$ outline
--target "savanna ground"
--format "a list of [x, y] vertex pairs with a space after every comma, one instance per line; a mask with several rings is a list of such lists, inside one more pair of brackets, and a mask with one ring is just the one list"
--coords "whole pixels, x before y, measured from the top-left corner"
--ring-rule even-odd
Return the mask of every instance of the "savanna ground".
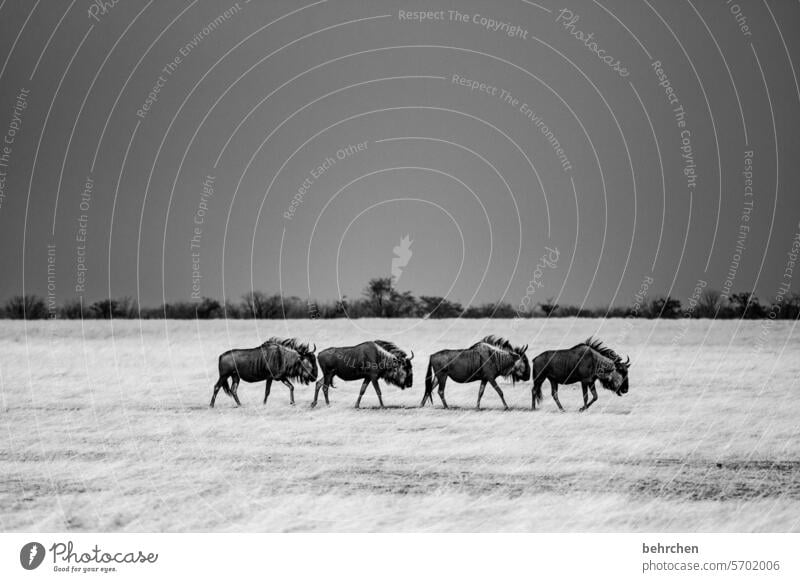
[[[791, 321], [764, 328], [761, 322], [558, 320], [483, 320], [231, 321], [1, 322], [0, 337], [0, 530], [12, 531], [800, 531], [800, 336]], [[530, 412], [530, 384], [501, 384], [512, 411], [504, 412], [494, 391], [487, 387], [482, 411], [473, 410], [478, 385], [447, 384], [449, 410], [443, 410], [436, 394], [434, 408], [419, 409], [428, 355], [442, 348], [466, 346], [490, 332], [506, 336], [516, 343], [530, 343], [530, 356], [546, 349], [571, 346], [593, 333], [633, 360], [630, 393], [622, 398], [599, 388], [599, 401], [586, 413], [576, 412], [582, 402], [579, 386], [561, 387], [560, 398], [568, 413], [558, 413], [546, 383], [543, 408]], [[262, 406], [263, 384], [240, 385], [241, 409], [221, 392], [215, 409], [208, 409], [218, 354], [230, 347], [249, 347], [274, 334], [312, 340], [321, 348], [381, 337], [416, 351], [413, 389], [383, 388], [386, 410], [379, 410], [371, 386], [359, 411], [352, 409], [360, 383], [337, 383], [330, 407], [309, 408], [314, 388], [297, 386], [297, 406], [289, 407], [287, 388], [274, 384], [268, 406]]]

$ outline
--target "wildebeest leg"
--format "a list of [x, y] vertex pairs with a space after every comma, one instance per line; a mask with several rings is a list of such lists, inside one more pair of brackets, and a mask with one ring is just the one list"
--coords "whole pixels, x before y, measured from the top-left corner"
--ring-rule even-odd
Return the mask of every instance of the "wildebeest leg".
[[558, 385], [555, 381], [551, 379], [550, 381], [551, 387], [551, 392], [552, 396], [556, 403], [559, 409], [563, 412], [565, 412], [558, 398]]
[[587, 409], [598, 399], [596, 389], [594, 384], [592, 381], [592, 383], [588, 385], [592, 395], [592, 398], [588, 403], [585, 408]]
[[369, 378], [365, 378], [362, 384], [359, 395], [357, 399], [357, 401], [355, 405], [355, 409], [360, 407], [360, 403], [363, 396], [370, 381], [370, 379]]
[[480, 403], [485, 390], [486, 382], [485, 380], [482, 380], [480, 385], [477, 402], [476, 409], [480, 409]]
[[283, 380], [282, 382], [289, 388], [290, 392], [290, 403], [293, 407], [295, 405], [294, 394], [294, 386], [287, 380]]
[[541, 386], [544, 382], [544, 378], [536, 379], [532, 387], [531, 393], [532, 397], [532, 410], [536, 410], [536, 398], [537, 394], [541, 394]]
[[231, 393], [238, 407], [242, 405], [241, 404], [238, 398], [238, 394], [237, 394], [240, 378], [234, 374], [232, 382]]
[[499, 387], [494, 379], [490, 381], [493, 387], [496, 391], [500, 397], [505, 409], [506, 410], [510, 409], [509, 408], [504, 398], [504, 395], [502, 391]]
[[372, 383], [377, 395], [379, 402], [381, 408], [384, 408], [384, 404], [382, 400], [382, 396], [378, 383], [377, 379], [372, 379]]
[[263, 403], [265, 405], [267, 404], [267, 400], [271, 390], [271, 387], [272, 379], [267, 379], [266, 382], [265, 389], [265, 393]]
[[310, 407], [314, 407], [317, 405], [318, 395], [321, 387], [322, 388], [326, 404], [329, 405], [328, 392], [328, 388], [332, 383], [333, 376], [323, 375], [323, 378], [316, 383], [314, 399]]
[[585, 411], [588, 407], [588, 384], [589, 383], [583, 382], [581, 383], [584, 406], [579, 409], [580, 413], [581, 412]]
[[326, 405], [326, 407], [330, 405], [328, 393], [329, 385], [328, 383], [324, 383], [322, 389], [323, 387], [323, 393]]
[[420, 407], [424, 407], [427, 400], [430, 400], [432, 407], [433, 405], [432, 394], [433, 390], [438, 382], [437, 378], [435, 376], [432, 382], [430, 391], [425, 391]]
[[324, 381], [324, 380], [320, 379], [322, 380], [317, 381], [315, 387], [314, 398], [312, 403], [311, 404], [312, 409], [313, 407], [317, 406], [318, 395], [321, 387]]
[[214, 386], [214, 390], [210, 404], [210, 408], [214, 408], [216, 398], [219, 391], [225, 384], [227, 389], [227, 378], [220, 377], [217, 382]]
[[445, 397], [445, 386], [447, 378], [446, 376], [440, 376], [436, 378], [438, 385], [438, 393], [442, 402], [443, 406], [445, 409], [449, 408], [446, 402]]

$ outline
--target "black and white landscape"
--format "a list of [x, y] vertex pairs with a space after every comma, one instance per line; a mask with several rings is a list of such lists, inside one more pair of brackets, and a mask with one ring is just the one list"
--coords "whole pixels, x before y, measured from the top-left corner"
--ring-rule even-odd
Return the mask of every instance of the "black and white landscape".
[[[776, 1], [625, 0], [404, 2], [195, 0], [41, 1], [0, 1], [0, 530], [40, 532], [243, 531], [640, 531], [784, 532], [800, 530], [800, 336], [800, 200], [800, 82], [800, 3]], [[535, 362], [541, 352], [585, 346], [587, 338], [602, 342], [590, 366], [559, 353]], [[449, 369], [444, 407], [435, 371]], [[436, 352], [469, 348], [491, 335], [498, 338], [467, 354]], [[378, 339], [360, 350], [326, 352]], [[254, 349], [219, 361], [228, 349]]]

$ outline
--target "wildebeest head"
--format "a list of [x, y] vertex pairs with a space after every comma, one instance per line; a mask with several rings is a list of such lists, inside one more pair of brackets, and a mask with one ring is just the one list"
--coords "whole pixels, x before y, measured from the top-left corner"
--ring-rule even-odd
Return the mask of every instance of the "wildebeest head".
[[606, 378], [601, 379], [601, 383], [603, 387], [614, 392], [619, 396], [627, 393], [629, 389], [628, 374], [628, 370], [630, 366], [630, 357], [625, 362], [620, 359], [615, 361], [613, 370], [608, 374]]
[[293, 338], [286, 339], [273, 337], [264, 342], [263, 346], [272, 346], [275, 348], [284, 350], [284, 355], [276, 370], [287, 377], [292, 377], [297, 378], [302, 384], [308, 384], [316, 381], [318, 374], [318, 368], [315, 354], [316, 346], [309, 348], [308, 344], [302, 343]]
[[414, 356], [412, 350], [410, 356], [391, 342], [379, 340], [374, 342], [385, 352], [386, 356], [378, 365], [381, 370], [381, 376], [402, 389], [413, 387], [413, 370], [411, 362]]
[[531, 368], [529, 360], [525, 352], [529, 349], [527, 345], [514, 349], [515, 354], [517, 355], [517, 359], [512, 368], [511, 372], [511, 376], [514, 381], [518, 381], [527, 382], [531, 376]]
[[414, 356], [413, 351], [411, 351], [411, 357], [400, 357], [397, 366], [396, 376], [397, 378], [397, 383], [401, 389], [411, 388], [413, 385], [413, 368], [411, 362]]
[[620, 359], [616, 364], [616, 369], [622, 378], [619, 389], [617, 393], [619, 395], [625, 394], [629, 391], [628, 375], [628, 371], [631, 364], [630, 361], [629, 356], [624, 363]]
[[521, 347], [512, 345], [510, 341], [504, 338], [494, 335], [490, 335], [485, 337], [480, 341], [473, 345], [470, 349], [481, 349], [481, 346], [488, 345], [493, 350], [490, 357], [497, 363], [497, 372], [507, 377], [510, 376], [513, 382], [520, 381], [528, 381], [531, 376], [531, 370], [530, 363], [525, 353], [529, 349], [527, 345]]
[[411, 363], [411, 359], [413, 359], [413, 351], [411, 351], [411, 355], [409, 358], [405, 358], [400, 366], [402, 371], [400, 379], [401, 385], [401, 389], [411, 388], [413, 385], [413, 368]]
[[301, 373], [300, 378], [303, 383], [310, 383], [316, 381], [318, 374], [318, 368], [315, 354], [316, 346], [314, 345], [313, 349], [297, 350], [300, 357]]

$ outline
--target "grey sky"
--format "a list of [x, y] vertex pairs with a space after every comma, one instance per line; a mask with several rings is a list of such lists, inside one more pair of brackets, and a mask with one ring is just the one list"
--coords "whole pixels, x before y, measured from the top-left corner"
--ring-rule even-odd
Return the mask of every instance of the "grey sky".
[[[323, 299], [358, 295], [367, 278], [391, 274], [393, 250], [407, 234], [414, 243], [397, 285], [419, 294], [446, 295], [463, 303], [505, 300], [517, 305], [535, 278], [534, 302], [557, 296], [559, 303], [629, 305], [644, 279], [652, 277], [651, 293], [669, 293], [686, 302], [700, 279], [716, 289], [750, 290], [769, 300], [786, 280], [787, 255], [798, 230], [798, 86], [800, 6], [796, 3], [700, 1], [527, 3], [518, 0], [453, 2], [121, 2], [103, 14], [88, 1], [38, 3], [8, 0], [0, 11], [0, 133], [13, 138], [0, 177], [1, 298], [24, 291], [48, 295], [48, 256], [55, 263], [50, 289], [58, 303], [81, 294], [88, 300], [129, 294], [147, 305], [199, 295], [235, 299], [252, 288]], [[557, 263], [535, 276], [536, 266], [548, 246], [559, 250]], [[752, 152], [752, 196], [745, 184], [748, 152]], [[405, 12], [432, 11], [427, 21], [407, 20]], [[88, 203], [81, 204], [88, 178], [92, 184]]]

